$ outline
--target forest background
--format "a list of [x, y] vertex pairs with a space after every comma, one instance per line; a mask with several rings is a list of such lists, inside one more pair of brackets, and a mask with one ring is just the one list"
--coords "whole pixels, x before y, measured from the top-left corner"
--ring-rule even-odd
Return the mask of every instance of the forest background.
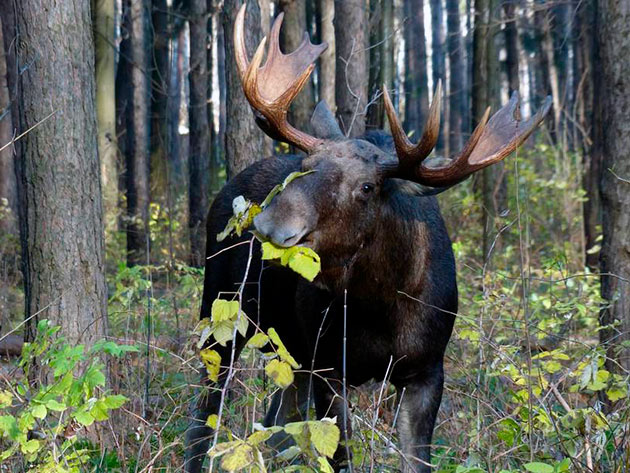
[[[179, 471], [189, 403], [198, 394], [198, 320], [205, 253], [205, 219], [209, 204], [226, 180], [253, 162], [291, 149], [268, 138], [257, 127], [237, 76], [231, 32], [240, 0], [0, 0], [0, 274], [0, 471]], [[379, 88], [385, 83], [412, 138], [421, 132], [436, 83], [442, 80], [442, 129], [435, 153], [446, 156], [458, 153], [488, 105], [497, 110], [514, 90], [520, 92], [525, 117], [550, 94], [554, 111], [528, 143], [512, 157], [438, 197], [457, 257], [460, 308], [446, 363], [446, 389], [434, 439], [434, 463], [438, 472], [630, 472], [630, 0], [595, 0], [250, 0], [247, 11], [247, 45], [250, 55], [279, 12], [286, 13], [280, 42], [285, 52], [294, 50], [307, 30], [314, 42], [329, 43], [308, 85], [291, 107], [290, 122], [306, 130], [315, 103], [326, 99], [348, 137], [387, 126]], [[355, 435], [352, 446], [356, 471], [396, 471], [396, 397], [387, 379], [353, 392]], [[276, 388], [264, 375], [265, 359], [252, 349], [239, 361], [219, 440], [247, 439]], [[263, 443], [255, 448], [271, 472], [291, 464]], [[302, 465], [318, 464], [303, 448]]]

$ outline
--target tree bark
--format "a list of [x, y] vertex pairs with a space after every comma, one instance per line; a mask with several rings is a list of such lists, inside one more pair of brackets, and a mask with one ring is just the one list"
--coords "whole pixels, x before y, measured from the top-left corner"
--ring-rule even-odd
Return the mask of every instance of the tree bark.
[[[280, 36], [281, 49], [286, 55], [296, 50], [303, 40], [304, 34], [307, 30], [306, 11], [305, 3], [301, 0], [279, 0], [278, 5], [279, 11], [284, 12], [284, 18]], [[288, 115], [288, 121], [299, 130], [307, 130], [309, 126], [310, 118], [314, 108], [313, 84], [312, 76], [305, 85], [303, 90], [296, 96], [290, 108]]]
[[208, 13], [206, 9], [206, 0], [191, 0], [190, 7], [190, 68], [189, 79], [190, 91], [189, 124], [190, 131], [189, 184], [189, 225], [191, 257], [190, 261], [193, 266], [200, 266], [204, 263], [205, 247], [205, 220], [208, 209], [208, 183], [210, 148], [210, 133], [207, 104], [209, 95], [208, 64], [207, 58], [208, 38], [207, 32], [208, 24]]
[[115, 51], [114, 47], [115, 9], [115, 0], [95, 0], [95, 40], [96, 80], [96, 103], [98, 134], [98, 147], [100, 162], [102, 195], [103, 201], [105, 228], [109, 231], [117, 231], [118, 184], [117, 153], [115, 87]]
[[630, 243], [630, 149], [630, 68], [628, 57], [630, 49], [630, 6], [627, 0], [602, 0], [599, 4], [598, 24], [599, 56], [601, 61], [602, 85], [598, 90], [598, 97], [603, 103], [603, 154], [604, 158], [601, 188], [603, 211], [603, 244], [601, 254], [602, 285], [601, 290], [602, 296], [607, 302], [607, 306], [600, 313], [600, 323], [604, 328], [600, 333], [600, 339], [607, 352], [606, 366], [609, 371], [630, 370], [630, 347], [622, 345], [630, 340]]
[[506, 51], [506, 65], [508, 81], [508, 85], [510, 94], [514, 91], [519, 91], [520, 87], [519, 80], [519, 61], [518, 38], [518, 33], [515, 13], [516, 5], [512, 0], [508, 0], [503, 3], [503, 7], [505, 15], [505, 27], [504, 31]]
[[149, 12], [146, 0], [129, 2], [129, 32], [131, 68], [130, 67], [131, 85], [129, 105], [127, 110], [130, 115], [128, 121], [126, 152], [127, 227], [127, 258], [130, 265], [147, 263], [148, 241], [148, 218], [150, 195], [149, 177], [150, 161], [150, 101], [149, 36], [148, 32], [149, 20]]
[[462, 149], [463, 142], [462, 138], [464, 105], [465, 104], [463, 46], [461, 35], [459, 1], [457, 0], [446, 0], [448, 41], [447, 42], [450, 71], [449, 82], [449, 141], [450, 155]]
[[[225, 147], [228, 179], [263, 157], [264, 141], [263, 134], [256, 125], [252, 111], [243, 93], [234, 55], [233, 32], [233, 27], [237, 12], [242, 2], [238, 0], [225, 0], [224, 5], [223, 27], [224, 33], [227, 95], [226, 100], [226, 118]], [[247, 2], [245, 36], [246, 48], [250, 59], [259, 43], [261, 30], [260, 21], [260, 12], [257, 2]]]
[[429, 103], [428, 92], [427, 58], [424, 22], [424, 1], [404, 0], [404, 6], [405, 22], [404, 26], [405, 44], [405, 72], [404, 85], [406, 94], [404, 127], [409, 132], [414, 131], [418, 138], [428, 114]]
[[368, 110], [367, 122], [370, 127], [380, 129], [385, 127], [385, 114], [383, 100], [377, 99], [384, 84], [392, 92], [394, 85], [394, 49], [393, 6], [392, 2], [383, 0], [370, 0], [370, 54], [369, 81], [368, 98], [371, 103]]
[[354, 137], [362, 135], [365, 130], [365, 117], [368, 98], [368, 55], [367, 8], [365, 0], [348, 1], [344, 0], [335, 0], [335, 16], [334, 20], [336, 53], [336, 71], [335, 92], [337, 108], [337, 116], [343, 129], [347, 136]]
[[[446, 75], [444, 47], [444, 36], [442, 0], [430, 0], [432, 33], [432, 75], [433, 89], [437, 88], [437, 83], [441, 80], [443, 83], [442, 105], [446, 104], [446, 95], [447, 84], [445, 83]], [[438, 152], [444, 152], [444, 128], [442, 125], [439, 132], [436, 148]]]
[[[103, 234], [95, 103], [94, 56], [89, 1], [67, 1], [52, 9], [46, 0], [24, 0], [17, 3], [17, 24], [20, 37], [18, 55], [20, 70], [20, 131], [26, 131], [54, 112], [52, 116], [25, 135], [19, 184], [24, 187], [25, 244], [27, 257], [24, 276], [27, 281], [25, 299], [27, 317], [36, 314], [28, 327], [33, 328], [38, 319], [48, 319], [54, 324], [61, 326], [61, 333], [73, 344], [90, 344], [104, 336], [106, 324], [106, 288], [104, 274]], [[29, 329], [27, 336], [32, 338], [33, 332]]]
[[333, 24], [335, 14], [334, 0], [317, 0], [317, 12], [320, 41], [328, 43], [328, 49], [320, 56], [319, 63], [319, 80], [318, 84], [319, 94], [319, 100], [325, 100], [330, 109], [334, 113], [336, 109], [335, 90], [335, 56], [336, 47], [335, 38], [335, 32]]
[[17, 215], [17, 192], [14, 162], [14, 147], [11, 143], [14, 138], [15, 129], [11, 109], [11, 99], [7, 81], [8, 75], [7, 64], [8, 56], [5, 52], [5, 44], [1, 22], [0, 24], [0, 148], [5, 147], [0, 153], [0, 231], [2, 235], [0, 239], [0, 263], [4, 264], [4, 259], [13, 248], [12, 240], [17, 241], [18, 236]]

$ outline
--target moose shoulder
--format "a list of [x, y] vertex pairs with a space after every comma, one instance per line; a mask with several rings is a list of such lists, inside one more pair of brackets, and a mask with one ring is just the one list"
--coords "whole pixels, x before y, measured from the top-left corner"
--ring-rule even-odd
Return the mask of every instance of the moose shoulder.
[[[231, 180], [215, 199], [208, 216], [207, 258], [201, 316], [208, 317], [213, 299], [242, 287], [243, 310], [262, 328], [274, 327], [302, 368], [318, 372], [289, 391], [283, 402], [274, 399], [266, 423], [281, 423], [300, 413], [295, 405], [313, 398], [318, 418], [336, 416], [343, 438], [352, 434], [342, 391], [344, 378], [348, 385], [359, 385], [369, 380], [389, 378], [401, 394], [397, 428], [401, 444], [403, 471], [429, 472], [431, 437], [442, 394], [444, 351], [449, 340], [457, 307], [456, 274], [451, 244], [433, 195], [463, 180], [472, 173], [504, 158], [526, 140], [547, 113], [550, 103], [526, 122], [518, 118], [518, 95], [490, 119], [486, 115], [460, 154], [451, 159], [427, 158], [438, 138], [440, 89], [438, 85], [424, 133], [417, 145], [409, 142], [398, 121], [386, 90], [383, 95], [393, 137], [377, 132], [355, 140], [345, 139], [327, 106], [320, 104], [312, 117], [312, 135], [295, 129], [285, 120], [288, 107], [312, 71], [313, 63], [326, 47], [312, 45], [306, 38], [295, 53], [283, 55], [277, 47], [282, 14], [271, 29], [267, 62], [261, 68], [265, 39], [249, 64], [242, 33], [245, 10], [240, 10], [234, 33], [237, 61], [246, 95], [264, 132], [306, 151], [306, 156], [284, 156], [259, 161]], [[321, 271], [312, 284], [286, 268], [261, 265], [258, 244], [234, 246], [238, 239], [217, 242], [215, 236], [222, 231], [232, 213], [232, 200], [238, 196], [260, 203], [274, 187], [294, 171], [313, 171], [291, 182], [253, 221], [257, 232], [279, 246], [307, 245], [321, 256]], [[186, 470], [199, 472], [213, 431], [204, 424], [207, 417], [219, 409], [220, 390], [211, 390], [198, 401], [195, 419], [187, 433]], [[239, 353], [247, 338], [237, 336], [233, 353], [231, 344], [218, 349], [224, 364]], [[345, 448], [338, 448], [333, 461], [337, 471], [347, 462]], [[219, 374], [219, 384], [226, 382], [226, 369]]]

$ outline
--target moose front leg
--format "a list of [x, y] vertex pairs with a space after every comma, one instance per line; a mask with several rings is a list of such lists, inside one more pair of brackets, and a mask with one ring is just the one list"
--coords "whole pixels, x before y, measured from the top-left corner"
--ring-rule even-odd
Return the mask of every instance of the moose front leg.
[[402, 386], [396, 388], [402, 397], [397, 424], [402, 451], [404, 455], [402, 469], [403, 473], [429, 473], [431, 469], [430, 459], [431, 461], [430, 449], [435, 421], [441, 401], [443, 386], [443, 370], [440, 366], [429, 374], [404, 385], [404, 395], [402, 395]]
[[350, 440], [352, 434], [351, 421], [348, 404], [344, 400], [342, 396], [343, 391], [340, 375], [339, 378], [315, 379], [313, 381], [314, 396], [317, 418], [320, 419], [324, 417], [336, 417], [338, 426], [340, 430], [340, 442], [336, 451], [333, 457], [332, 465], [336, 473], [347, 466], [349, 453], [345, 444], [346, 439]]

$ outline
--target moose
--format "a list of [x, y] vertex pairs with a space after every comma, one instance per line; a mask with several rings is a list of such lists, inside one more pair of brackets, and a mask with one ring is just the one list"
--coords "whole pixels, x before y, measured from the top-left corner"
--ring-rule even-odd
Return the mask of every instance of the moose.
[[[505, 158], [520, 146], [542, 121], [552, 105], [549, 96], [539, 111], [527, 120], [521, 120], [517, 93], [489, 119], [489, 108], [461, 152], [450, 159], [428, 157], [436, 144], [440, 122], [440, 84], [436, 88], [425, 128], [417, 144], [410, 142], [398, 119], [386, 88], [382, 92], [392, 136], [374, 131], [356, 139], [347, 139], [326, 104], [320, 101], [312, 115], [310, 132], [295, 129], [286, 119], [291, 100], [302, 90], [326, 44], [313, 45], [307, 35], [293, 54], [283, 54], [278, 43], [283, 14], [278, 15], [270, 32], [266, 63], [261, 67], [267, 38], [263, 38], [250, 63], [244, 41], [245, 4], [238, 13], [234, 29], [235, 54], [243, 90], [256, 115], [259, 126], [268, 135], [302, 150], [306, 155], [283, 155], [256, 162], [229, 181], [212, 203], [207, 220], [207, 253], [201, 318], [209, 316], [213, 300], [242, 286], [242, 309], [264, 330], [274, 326], [290, 353], [304, 369], [318, 372], [308, 380], [296, 376], [296, 386], [276, 395], [264, 421], [271, 425], [289, 420], [312, 396], [317, 417], [336, 417], [342, 440], [351, 437], [351, 424], [344, 388], [386, 378], [397, 388], [400, 405], [397, 421], [403, 472], [429, 472], [432, 435], [442, 395], [444, 378], [443, 359], [458, 307], [455, 263], [451, 243], [434, 196], [482, 169]], [[312, 171], [290, 182], [252, 222], [258, 235], [281, 247], [307, 246], [321, 256], [321, 271], [312, 283], [285, 267], [261, 264], [259, 244], [246, 245], [247, 236], [229, 238], [219, 243], [216, 238], [233, 214], [232, 203], [238, 195], [258, 204], [291, 173]], [[210, 389], [199, 398], [186, 440], [186, 472], [199, 473], [214, 431], [204, 423], [210, 414], [217, 412], [228, 369], [223, 365], [217, 384], [204, 379]], [[248, 337], [236, 336], [234, 343], [217, 349], [224, 365], [237, 358]], [[332, 461], [337, 472], [350, 460], [341, 443]]]

